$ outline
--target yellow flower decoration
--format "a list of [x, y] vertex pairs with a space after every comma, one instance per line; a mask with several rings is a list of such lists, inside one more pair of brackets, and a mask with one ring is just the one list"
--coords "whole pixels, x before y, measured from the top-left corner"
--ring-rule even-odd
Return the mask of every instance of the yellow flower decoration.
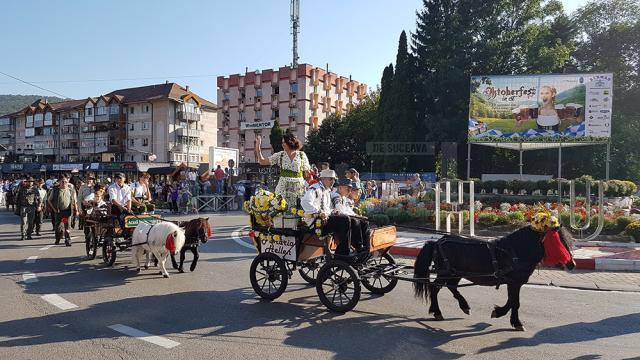
[[293, 215], [296, 215], [297, 213], [297, 209], [295, 208], [291, 208], [291, 210], [290, 210]]
[[303, 217], [305, 214], [306, 213], [302, 210], [298, 210], [297, 213], [298, 216]]
[[280, 241], [282, 239], [280, 235], [273, 235], [273, 241]]

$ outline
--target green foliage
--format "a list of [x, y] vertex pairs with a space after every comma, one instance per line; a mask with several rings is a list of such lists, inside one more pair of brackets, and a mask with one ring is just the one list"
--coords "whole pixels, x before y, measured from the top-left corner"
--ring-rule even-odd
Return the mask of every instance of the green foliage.
[[374, 214], [370, 216], [369, 215], [369, 220], [379, 226], [383, 226], [387, 225], [391, 223], [390, 219], [387, 215], [383, 214]]
[[639, 221], [635, 221], [627, 226], [625, 230], [625, 234], [632, 236], [636, 242], [640, 242], [640, 219]]
[[635, 221], [636, 220], [632, 217], [628, 216], [621, 216], [616, 219], [616, 229], [618, 233], [622, 232], [626, 229], [628, 225]]
[[496, 225], [496, 224], [498, 220], [498, 215], [491, 213], [481, 213], [478, 217], [478, 223], [481, 225], [488, 227]]
[[513, 211], [515, 212], [511, 212], [507, 213], [507, 218], [509, 223], [514, 224], [519, 224], [525, 222], [526, 220], [524, 213], [520, 211]]
[[640, 197], [634, 197], [633, 200], [633, 207], [637, 208], [640, 207]]
[[274, 153], [276, 152], [283, 151], [282, 142], [282, 140], [284, 133], [283, 129], [280, 126], [279, 119], [275, 119], [274, 124], [269, 135], [270, 143]]

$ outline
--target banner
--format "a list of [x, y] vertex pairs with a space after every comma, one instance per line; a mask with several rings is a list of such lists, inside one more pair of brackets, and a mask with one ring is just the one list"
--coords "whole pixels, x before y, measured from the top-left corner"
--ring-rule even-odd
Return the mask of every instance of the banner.
[[612, 96], [613, 78], [612, 74], [563, 74], [556, 75], [472, 76], [468, 126], [468, 137], [470, 142], [597, 142], [607, 140], [611, 135]]
[[239, 157], [239, 150], [231, 148], [217, 147], [213, 146], [209, 148], [209, 169], [212, 173], [216, 170], [218, 165], [223, 169], [230, 169], [231, 172], [233, 169], [238, 167]]

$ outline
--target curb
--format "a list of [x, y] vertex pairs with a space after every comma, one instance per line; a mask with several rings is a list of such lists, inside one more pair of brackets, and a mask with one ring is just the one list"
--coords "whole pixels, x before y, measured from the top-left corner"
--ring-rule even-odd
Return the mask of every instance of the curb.
[[[602, 271], [617, 271], [640, 272], [640, 260], [622, 259], [598, 258], [574, 258], [576, 265], [576, 269]], [[417, 248], [415, 247], [407, 247], [395, 246], [390, 249], [391, 254], [410, 257], [417, 257], [422, 247]]]

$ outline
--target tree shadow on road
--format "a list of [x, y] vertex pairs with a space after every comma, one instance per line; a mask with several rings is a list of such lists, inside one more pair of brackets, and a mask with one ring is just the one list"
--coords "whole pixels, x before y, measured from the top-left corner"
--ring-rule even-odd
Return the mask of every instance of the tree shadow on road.
[[533, 337], [527, 338], [511, 338], [496, 345], [482, 349], [479, 353], [486, 353], [509, 348], [510, 349], [520, 347], [534, 347], [540, 345], [555, 344], [553, 345], [568, 344], [572, 344], [626, 335], [640, 333], [640, 313], [636, 313], [612, 317], [592, 322], [580, 322], [548, 328], [537, 332]]
[[[283, 341], [285, 345], [334, 352], [337, 359], [349, 359], [370, 357], [381, 358], [415, 358], [419, 357], [438, 358], [456, 358], [463, 355], [444, 351], [438, 348], [452, 339], [452, 333], [431, 327], [424, 322], [396, 315], [355, 312], [347, 314], [330, 314], [321, 305], [309, 306], [280, 302], [269, 302], [257, 300], [250, 289], [243, 288], [224, 291], [194, 291], [124, 299], [96, 304], [87, 308], [0, 323], [0, 347], [28, 346], [98, 339], [109, 339], [122, 336], [105, 327], [119, 323], [161, 336], [168, 336], [179, 341], [180, 337], [193, 338], [209, 341], [238, 342], [243, 344], [281, 342], [273, 337], [270, 328], [286, 328]], [[259, 327], [260, 332], [248, 334], [242, 332]], [[59, 328], [61, 324], [66, 324], [64, 330]]]

